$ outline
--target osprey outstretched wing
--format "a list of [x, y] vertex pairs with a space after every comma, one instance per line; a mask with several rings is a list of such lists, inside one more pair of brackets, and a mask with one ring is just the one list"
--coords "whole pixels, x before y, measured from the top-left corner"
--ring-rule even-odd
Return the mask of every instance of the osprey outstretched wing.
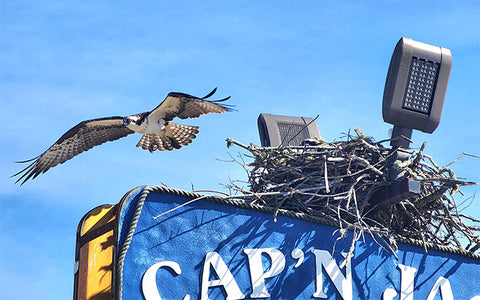
[[151, 117], [165, 120], [166, 121], [171, 121], [175, 116], [181, 119], [196, 118], [204, 114], [211, 113], [222, 113], [230, 110], [231, 108], [227, 105], [219, 105], [218, 103], [228, 100], [230, 97], [219, 100], [209, 101], [204, 100], [214, 95], [216, 88], [212, 92], [201, 98], [197, 98], [187, 94], [175, 92], [169, 93], [165, 100], [158, 106], [150, 112]]
[[124, 117], [119, 116], [95, 119], [84, 121], [73, 127], [63, 135], [44, 153], [32, 159], [18, 162], [23, 163], [31, 162], [27, 167], [12, 176], [21, 176], [14, 182], [24, 184], [28, 179], [33, 179], [51, 168], [61, 164], [79, 154], [105, 142], [116, 140], [136, 132], [144, 134], [136, 146], [148, 151], [178, 149], [191, 143], [199, 131], [197, 126], [181, 125], [168, 122], [177, 117], [182, 119], [195, 118], [208, 113], [221, 113], [233, 110], [230, 106], [218, 103], [227, 100], [231, 97], [212, 101], [205, 100], [215, 93], [216, 87], [212, 92], [201, 98], [182, 93], [173, 92], [168, 94], [165, 100], [152, 111]]

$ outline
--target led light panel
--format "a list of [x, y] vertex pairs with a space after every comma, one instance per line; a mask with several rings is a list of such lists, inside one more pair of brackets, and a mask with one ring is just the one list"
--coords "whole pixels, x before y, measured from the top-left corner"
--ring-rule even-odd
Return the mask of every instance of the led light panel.
[[278, 129], [282, 138], [282, 145], [284, 146], [295, 145], [299, 145], [306, 139], [310, 138], [310, 135], [306, 126], [301, 124], [295, 124], [283, 122], [278, 122]]
[[414, 56], [412, 59], [410, 74], [403, 104], [404, 108], [426, 114], [429, 114], [432, 101], [434, 94], [438, 71], [439, 64], [435, 62], [423, 59]]

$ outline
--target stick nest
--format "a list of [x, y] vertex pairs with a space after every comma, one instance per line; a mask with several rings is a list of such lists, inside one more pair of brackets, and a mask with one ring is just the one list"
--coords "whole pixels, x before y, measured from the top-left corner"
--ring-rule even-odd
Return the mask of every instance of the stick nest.
[[[244, 189], [232, 182], [229, 187], [237, 192], [235, 197], [275, 209], [274, 218], [280, 209], [296, 212], [323, 219], [335, 224], [339, 228], [340, 238], [346, 237], [348, 228], [354, 232], [349, 256], [353, 254], [354, 243], [365, 233], [371, 234], [379, 245], [395, 253], [397, 249], [397, 240], [410, 239], [423, 242], [424, 248], [427, 243], [443, 246], [453, 246], [474, 254], [480, 247], [480, 220], [461, 214], [453, 196], [461, 192], [459, 187], [478, 183], [459, 180], [451, 168], [438, 166], [431, 157], [423, 153], [425, 142], [419, 151], [410, 151], [408, 160], [390, 162], [395, 151], [382, 145], [387, 141], [376, 142], [364, 135], [359, 129], [355, 129], [355, 136], [347, 134], [347, 140], [338, 142], [310, 141], [309, 145], [293, 147], [269, 147], [247, 146], [231, 139], [227, 139], [227, 146], [234, 144], [246, 149], [252, 154], [253, 162], [236, 161], [242, 164], [248, 175], [248, 188]], [[406, 195], [389, 205], [381, 204], [372, 204], [373, 197], [393, 182], [388, 180], [388, 175], [392, 168], [396, 168], [401, 173], [400, 177], [415, 179], [420, 183], [420, 193]]]

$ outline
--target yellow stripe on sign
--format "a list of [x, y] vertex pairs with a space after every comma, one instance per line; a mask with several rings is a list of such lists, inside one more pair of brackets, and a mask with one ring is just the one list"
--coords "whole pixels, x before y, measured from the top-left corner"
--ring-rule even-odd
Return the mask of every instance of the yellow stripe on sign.
[[[82, 245], [79, 250], [78, 287], [76, 299], [111, 299], [112, 295], [112, 280], [113, 268], [114, 246], [114, 232], [113, 228], [105, 233], [95, 236], [93, 235], [91, 240]], [[113, 205], [104, 205], [93, 210], [87, 214], [81, 227], [81, 237], [85, 237], [87, 234], [91, 234], [96, 230], [102, 231], [102, 226], [115, 221], [115, 210]]]

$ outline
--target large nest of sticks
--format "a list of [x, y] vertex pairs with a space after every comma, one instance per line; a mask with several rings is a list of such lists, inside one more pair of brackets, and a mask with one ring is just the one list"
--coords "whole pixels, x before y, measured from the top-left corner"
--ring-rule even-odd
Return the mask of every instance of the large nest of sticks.
[[[249, 163], [241, 162], [248, 174], [248, 188], [243, 188], [233, 182], [229, 187], [240, 192], [237, 197], [265, 206], [275, 208], [276, 213], [281, 209], [297, 212], [335, 222], [344, 236], [347, 228], [354, 232], [352, 245], [365, 233], [374, 233], [384, 241], [383, 245], [389, 248], [392, 252], [396, 252], [396, 242], [399, 237], [445, 246], [454, 246], [474, 254], [480, 247], [480, 220], [461, 214], [454, 199], [454, 194], [461, 192], [459, 187], [478, 183], [459, 180], [450, 168], [437, 165], [431, 157], [423, 152], [426, 143], [419, 150], [409, 152], [408, 160], [392, 162], [389, 158], [396, 154], [394, 150], [383, 145], [386, 141], [374, 142], [372, 138], [366, 137], [359, 129], [355, 129], [355, 135], [347, 134], [346, 141], [329, 142], [319, 141], [310, 141], [309, 145], [293, 147], [269, 147], [247, 146], [231, 139], [227, 139], [227, 146], [234, 144], [248, 150], [253, 161]], [[393, 168], [397, 169], [400, 179], [411, 179], [420, 186], [416, 192], [390, 196], [387, 192], [392, 185], [392, 180], [388, 177]]]

